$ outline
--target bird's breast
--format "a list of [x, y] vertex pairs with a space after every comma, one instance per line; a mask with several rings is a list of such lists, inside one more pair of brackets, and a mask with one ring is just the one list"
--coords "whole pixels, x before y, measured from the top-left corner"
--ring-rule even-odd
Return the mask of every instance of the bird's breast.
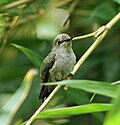
[[59, 58], [63, 59], [66, 58], [74, 60], [76, 60], [76, 57], [72, 49], [73, 48], [66, 49], [60, 48], [62, 49], [58, 49], [56, 52], [56, 57]]

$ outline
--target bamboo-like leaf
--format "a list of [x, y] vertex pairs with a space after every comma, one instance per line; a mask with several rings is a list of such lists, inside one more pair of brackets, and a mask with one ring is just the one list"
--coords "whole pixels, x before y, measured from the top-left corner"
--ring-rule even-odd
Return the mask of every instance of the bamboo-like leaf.
[[85, 91], [98, 94], [103, 95], [110, 97], [116, 97], [116, 93], [115, 92], [117, 87], [116, 85], [112, 85], [111, 83], [102, 82], [98, 81], [84, 80], [63, 80], [65, 81], [58, 82], [48, 83], [43, 84], [46, 85], [59, 85], [57, 84], [62, 85], [66, 85], [73, 88], [85, 90]]
[[87, 96], [85, 92], [78, 90], [80, 89], [69, 88], [68, 90], [64, 92], [67, 97], [71, 100], [77, 104], [84, 105], [82, 104], [86, 104], [90, 102], [88, 97]]
[[30, 89], [33, 78], [34, 75], [38, 73], [37, 72], [35, 69], [30, 69], [32, 70], [29, 70], [25, 76], [21, 85], [13, 95], [8, 101], [0, 110], [0, 125], [2, 122], [2, 125], [9, 125], [13, 118], [15, 114], [18, 110], [24, 101], [28, 94]]
[[39, 55], [31, 50], [22, 46], [14, 44], [10, 44], [22, 51], [30, 60], [35, 66], [39, 68], [40, 66], [41, 61], [42, 63], [43, 58]]
[[[107, 117], [104, 123], [104, 125], [120, 125], [120, 87], [119, 85], [117, 92], [116, 97], [117, 98], [113, 99], [112, 103], [113, 101], [113, 106], [112, 110], [108, 113]], [[116, 92], [115, 91], [115, 93], [116, 93]]]
[[36, 115], [36, 119], [39, 118], [51, 118], [62, 117], [66, 117], [74, 115], [77, 115], [90, 113], [99, 112], [108, 111], [110, 110], [112, 105], [110, 104], [99, 104], [95, 103], [97, 104], [89, 104], [80, 106], [76, 106], [64, 108], [50, 110], [42, 112], [37, 116]]

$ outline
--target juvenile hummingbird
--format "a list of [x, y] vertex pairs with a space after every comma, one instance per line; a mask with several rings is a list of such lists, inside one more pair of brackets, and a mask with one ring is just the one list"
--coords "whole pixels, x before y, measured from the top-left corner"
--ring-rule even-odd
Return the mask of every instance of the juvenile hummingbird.
[[[76, 57], [73, 51], [72, 46], [72, 39], [69, 35], [65, 34], [60, 34], [54, 39], [53, 44], [51, 51], [45, 59], [43, 60], [40, 71], [40, 76], [42, 81], [41, 81], [42, 83], [51, 82], [60, 81], [64, 79], [69, 75], [70, 75], [71, 71], [72, 71], [74, 66], [76, 62]], [[52, 90], [51, 86], [42, 86], [42, 88], [39, 97], [42, 101], [43, 102], [49, 95], [52, 91]]]

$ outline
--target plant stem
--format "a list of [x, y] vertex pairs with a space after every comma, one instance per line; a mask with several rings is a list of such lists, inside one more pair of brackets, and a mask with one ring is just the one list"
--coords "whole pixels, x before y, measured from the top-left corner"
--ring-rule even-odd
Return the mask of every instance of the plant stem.
[[75, 41], [74, 40], [84, 39], [89, 37], [93, 37], [94, 36], [96, 32], [94, 32], [84, 35], [75, 37], [71, 40]]
[[0, 13], [1, 13], [9, 9], [10, 9], [14, 8], [20, 5], [28, 3], [33, 2], [33, 0], [18, 0], [20, 1], [16, 1], [9, 4], [0, 9]]

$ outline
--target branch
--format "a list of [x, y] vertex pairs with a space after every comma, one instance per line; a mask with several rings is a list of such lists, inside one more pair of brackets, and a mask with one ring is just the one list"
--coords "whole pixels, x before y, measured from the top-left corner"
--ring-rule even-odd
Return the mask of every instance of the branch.
[[[111, 27], [120, 20], [120, 13], [119, 13], [105, 26], [104, 26], [100, 27], [97, 31], [98, 32], [93, 32], [92, 35], [87, 35], [90, 36], [96, 36], [97, 33], [98, 37], [96, 40], [85, 53], [80, 59], [74, 67], [73, 71], [70, 73], [74, 75], [78, 69], [79, 69], [81, 65], [93, 51], [101, 42], [108, 32]], [[26, 125], [30, 125], [38, 114], [43, 110], [53, 97], [61, 87], [61, 85], [57, 85], [56, 87], [49, 96], [38, 109], [34, 114], [28, 121], [26, 124]], [[77, 39], [80, 38], [81, 40], [81, 37], [77, 37]], [[104, 31], [103, 28], [103, 27], [104, 27]], [[88, 37], [83, 37], [86, 38]], [[75, 38], [74, 40], [76, 40]]]
[[[60, 7], [72, 1], [73, 0], [64, 0], [66, 1], [62, 1], [54, 5], [52, 5], [45, 10], [39, 10], [39, 13], [34, 15], [32, 15], [28, 17], [27, 18], [20, 21], [15, 22], [15, 25], [13, 25], [13, 22], [8, 24], [2, 25], [0, 25], [0, 28], [5, 27], [10, 27], [8, 28], [15, 30], [13, 29], [21, 25], [22, 24], [24, 24], [28, 22], [37, 18], [50, 10], [55, 8]], [[22, 4], [29, 1], [33, 1], [31, 0], [24, 0], [20, 2], [17, 2], [19, 1], [10, 4], [4, 7], [4, 10], [8, 9], [9, 7], [9, 9]], [[5, 40], [4, 38], [3, 43], [0, 49], [0, 53], [1, 53], [7, 42], [8, 37], [9, 39], [9, 34], [11, 34], [11, 30], [9, 33], [9, 30], [7, 34], [5, 34]], [[1, 8], [0, 10], [1, 12]]]
[[102, 26], [95, 31], [86, 35], [79, 36], [75, 37], [72, 39], [73, 41], [76, 40], [83, 39], [91, 37], [95, 37], [96, 38], [102, 34], [105, 30], [107, 27], [106, 26]]
[[[1, 46], [0, 49], [0, 54], [1, 54], [10, 36], [12, 35], [14, 34], [12, 34], [15, 26], [20, 18], [20, 15], [22, 14], [17, 15], [19, 16], [14, 17], [14, 20], [12, 22], [10, 28], [9, 26], [9, 30], [4, 33], [2, 40], [3, 41]], [[22, 6], [21, 9], [23, 8]]]
[[70, 7], [68, 11], [69, 12], [69, 16], [68, 17], [65, 21], [63, 25], [63, 27], [65, 27], [71, 15], [75, 8], [78, 3], [78, 0], [74, 0]]
[[93, 37], [95, 34], [95, 32], [90, 33], [85, 35], [75, 37], [71, 40], [75, 41], [74, 40], [84, 39], [89, 37]]
[[[62, 1], [58, 3], [57, 3], [54, 5], [52, 5], [45, 10], [41, 9], [40, 8], [39, 12], [33, 15], [31, 15], [24, 19], [21, 19], [15, 26], [15, 28], [21, 25], [29, 22], [38, 18], [43, 15], [47, 12], [55, 8], [57, 8], [63, 6], [72, 1], [73, 0], [64, 0], [66, 1]], [[4, 24], [0, 25], [0, 28], [5, 27], [11, 27], [11, 23], [7, 23], [9, 24]]]
[[16, 1], [9, 4], [5, 6], [0, 9], [0, 13], [1, 13], [9, 9], [11, 9], [20, 5], [27, 3], [33, 2], [33, 0], [18, 0], [20, 1]]

